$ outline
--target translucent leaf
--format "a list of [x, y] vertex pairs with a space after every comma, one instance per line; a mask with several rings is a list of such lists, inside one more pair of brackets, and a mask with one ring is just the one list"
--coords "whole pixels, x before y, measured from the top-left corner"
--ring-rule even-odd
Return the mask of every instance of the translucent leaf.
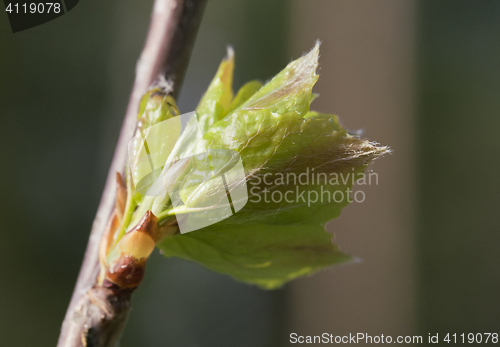
[[326, 233], [320, 225], [282, 226], [273, 226], [265, 224], [249, 224], [234, 228], [222, 222], [215, 225], [186, 234], [167, 237], [159, 246], [167, 257], [173, 256], [199, 263], [212, 270], [229, 275], [241, 281], [257, 285], [264, 289], [276, 289], [292, 279], [313, 273], [325, 267], [349, 261], [350, 257], [338, 251], [337, 247], [331, 243], [331, 235]]
[[233, 96], [232, 88], [234, 64], [234, 53], [232, 48], [228, 48], [227, 56], [221, 63], [216, 74], [202, 98], [196, 110], [202, 133], [206, 132], [212, 124], [220, 119], [222, 119], [229, 109]]
[[[222, 175], [235, 165], [234, 152], [240, 157], [245, 176], [229, 181], [227, 195], [231, 197], [238, 185], [247, 184], [248, 200], [238, 206], [243, 207], [218, 223], [184, 234], [171, 235], [158, 245], [167, 257], [174, 256], [197, 262], [213, 270], [230, 275], [238, 279], [268, 289], [278, 288], [291, 279], [313, 273], [325, 267], [347, 261], [351, 258], [338, 251], [331, 241], [331, 235], [324, 231], [324, 223], [340, 215], [342, 209], [349, 204], [352, 186], [373, 160], [388, 152], [388, 148], [352, 135], [342, 127], [336, 116], [309, 111], [310, 103], [314, 98], [312, 89], [318, 77], [316, 73], [319, 53], [319, 43], [309, 53], [291, 63], [263, 87], [255, 81], [245, 85], [231, 102], [227, 102], [227, 79], [220, 78], [229, 67], [222, 65], [200, 105], [203, 105], [206, 132], [202, 141], [213, 156], [209, 162], [192, 160], [190, 169], [179, 184], [183, 204], [173, 210], [178, 220], [195, 211], [209, 217], [219, 206], [210, 199], [220, 190], [220, 181], [205, 178], [211, 175]], [[232, 204], [240, 202], [236, 193]], [[232, 77], [232, 56], [230, 69]]]

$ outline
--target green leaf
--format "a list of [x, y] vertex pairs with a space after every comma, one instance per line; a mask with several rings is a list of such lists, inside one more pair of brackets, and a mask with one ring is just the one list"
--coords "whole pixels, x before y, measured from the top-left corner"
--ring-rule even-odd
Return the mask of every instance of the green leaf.
[[183, 259], [197, 262], [212, 270], [229, 275], [241, 281], [257, 285], [264, 289], [277, 289], [287, 282], [298, 277], [314, 273], [325, 267], [350, 261], [350, 257], [338, 251], [337, 247], [331, 243], [331, 235], [326, 233], [320, 225], [282, 226], [272, 226], [264, 224], [250, 224], [235, 228], [221, 223], [182, 235], [168, 236], [159, 246], [167, 257], [178, 257]]
[[[216, 224], [185, 234], [170, 235], [159, 246], [167, 257], [174, 256], [197, 262], [213, 270], [230, 275], [238, 279], [268, 289], [278, 288], [291, 279], [316, 272], [322, 268], [349, 260], [349, 256], [339, 252], [331, 241], [331, 235], [324, 231], [324, 223], [339, 216], [343, 208], [349, 204], [352, 186], [373, 160], [388, 152], [388, 148], [350, 134], [341, 125], [336, 116], [309, 111], [310, 103], [314, 98], [312, 89], [318, 77], [316, 73], [319, 51], [318, 43], [309, 53], [291, 63], [262, 88], [255, 84], [244, 87], [222, 113], [215, 107], [207, 117], [214, 121], [205, 123], [208, 127], [203, 140], [211, 155], [210, 164], [202, 160], [192, 159], [191, 172], [187, 173], [180, 184], [183, 189], [180, 195], [184, 204], [183, 209], [176, 209], [177, 216], [190, 211], [206, 211], [207, 216], [218, 208], [209, 199], [220, 188], [215, 180], [205, 180], [209, 172], [222, 173], [234, 165], [236, 153], [242, 160], [249, 192], [249, 199], [245, 206], [230, 217]], [[229, 181], [229, 195], [238, 183]]]
[[248, 82], [242, 86], [235, 97], [232, 101], [229, 107], [228, 114], [232, 113], [242, 105], [264, 85], [259, 81], [255, 81]]
[[[143, 196], [137, 192], [134, 185], [141, 181], [141, 179], [151, 172], [151, 164], [144, 157], [144, 152], [147, 145], [147, 152], [150, 153], [162, 152], [165, 147], [172, 147], [176, 138], [174, 129], [168, 129], [164, 126], [154, 127], [153, 126], [171, 118], [179, 116], [179, 111], [175, 101], [172, 96], [168, 95], [170, 86], [165, 81], [159, 81], [160, 86], [155, 87], [145, 93], [141, 100], [138, 115], [139, 122], [134, 138], [129, 146], [129, 153], [127, 175], [128, 196], [126, 206], [125, 216], [117, 236], [117, 241], [121, 238], [127, 229], [133, 228], [138, 221], [142, 218], [146, 211], [151, 210], [155, 213], [161, 210], [169, 199], [168, 195], [164, 197]], [[162, 155], [150, 157], [157, 172], [161, 170], [168, 156], [168, 152]], [[180, 124], [178, 124], [178, 132], [180, 131]], [[148, 142], [143, 140], [147, 138], [150, 139]], [[135, 211], [136, 205], [139, 205]], [[167, 134], [164, 133], [168, 130]]]
[[[212, 126], [204, 136], [207, 147], [213, 150], [231, 150], [240, 154], [251, 189], [262, 192], [265, 187], [261, 184], [269, 176], [279, 179], [279, 174], [299, 176], [304, 174], [325, 177], [330, 181], [332, 173], [343, 176], [339, 182], [333, 185], [324, 184], [316, 185], [312, 179], [308, 180], [310, 187], [297, 186], [297, 184], [282, 184], [270, 190], [269, 195], [276, 191], [300, 190], [295, 194], [300, 196], [303, 191], [311, 191], [310, 195], [320, 194], [322, 185], [333, 195], [335, 191], [344, 191], [352, 186], [353, 177], [361, 173], [372, 160], [384, 153], [387, 149], [350, 135], [340, 125], [337, 116], [311, 112], [307, 113], [312, 87], [317, 79], [316, 70], [318, 53], [317, 45], [310, 53], [293, 62], [239, 108]], [[254, 214], [259, 213], [259, 218], [271, 223], [281, 223], [292, 224], [305, 219], [323, 223], [338, 216], [340, 210], [347, 203], [326, 203], [330, 205], [340, 205], [333, 208], [324, 207], [325, 203], [319, 203], [310, 207], [301, 200], [290, 204], [283, 200], [279, 203], [266, 202], [266, 200], [256, 198], [249, 201], [245, 207], [246, 216], [251, 220], [255, 219]], [[188, 208], [206, 207], [205, 197], [213, 196], [212, 192], [218, 189], [217, 181], [211, 180], [202, 183], [207, 174], [201, 172], [213, 169], [216, 173], [222, 169], [212, 160], [212, 166], [199, 167], [195, 165], [196, 170], [185, 178], [183, 200]], [[270, 111], [273, 107], [288, 103], [294, 106], [279, 113]], [[227, 156], [225, 160], [219, 160], [221, 166], [231, 162]], [[255, 108], [256, 103], [267, 108]], [[241, 218], [239, 222], [244, 223], [245, 219]], [[261, 94], [267, 89], [268, 94]]]
[[[285, 141], [289, 134], [298, 135], [301, 139], [300, 118], [305, 115], [309, 109], [312, 88], [317, 79], [316, 71], [318, 60], [318, 44], [310, 53], [292, 62], [281, 72], [244, 102], [236, 99], [234, 110], [225, 117], [212, 125], [203, 137], [204, 145], [211, 150], [231, 150], [240, 154], [247, 174], [252, 175], [266, 170], [266, 165], [275, 165], [282, 160], [283, 156], [293, 157], [293, 153], [302, 152], [302, 146], [296, 145], [294, 140], [295, 136], [291, 136], [292, 147]], [[215, 189], [216, 181], [212, 180], [202, 183], [200, 187], [193, 189], [194, 183], [201, 183], [204, 177], [208, 176], [206, 172], [212, 170], [216, 172], [221, 169], [210, 165], [199, 168], [195, 166], [193, 173], [185, 177], [184, 192], [195, 194], [197, 198], [184, 195], [183, 200], [187, 207], [195, 208], [206, 204], [200, 202]], [[207, 101], [207, 96], [219, 90], [213, 86], [220, 86], [220, 76], [224, 75], [223, 71], [227, 65], [226, 59], [221, 65], [217, 74], [199, 106], [212, 104]], [[252, 85], [247, 85], [239, 94], [244, 95], [248, 89], [252, 90]], [[199, 119], [205, 119], [209, 116], [198, 115]], [[221, 92], [214, 94], [220, 96]]]
[[196, 109], [196, 112], [202, 133], [205, 133], [214, 123], [220, 119], [222, 119], [229, 109], [233, 95], [232, 87], [234, 64], [234, 53], [231, 47], [228, 48], [227, 56], [221, 63], [216, 74]]
[[286, 68], [279, 73], [270, 81], [242, 105], [240, 109], [253, 110], [265, 109], [273, 113], [283, 114], [288, 113], [292, 113], [299, 117], [304, 115], [309, 111], [312, 89], [318, 78], [316, 71], [318, 63], [319, 51], [319, 43], [316, 43], [315, 47], [306, 55], [288, 64]]
[[[175, 100], [160, 87], [156, 87], [148, 91], [141, 99], [138, 116], [139, 122], [134, 138], [129, 146], [129, 166], [131, 178], [136, 185], [139, 181], [151, 172], [152, 166], [159, 171], [164, 164], [168, 156], [168, 152], [161, 155], [154, 155], [157, 153], [165, 152], [165, 148], [171, 148], [175, 143], [181, 128], [180, 124], [172, 123], [160, 125], [155, 127], [152, 126], [179, 115]], [[136, 195], [138, 202], [142, 200], [142, 196]], [[177, 129], [172, 129], [175, 124]], [[145, 160], [147, 156], [151, 160]]]

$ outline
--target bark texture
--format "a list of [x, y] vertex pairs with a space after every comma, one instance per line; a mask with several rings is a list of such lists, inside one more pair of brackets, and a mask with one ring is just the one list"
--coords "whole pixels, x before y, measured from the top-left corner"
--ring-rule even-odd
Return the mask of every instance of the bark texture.
[[160, 75], [172, 82], [172, 95], [176, 98], [184, 76], [206, 1], [202, 0], [155, 0], [150, 25], [145, 44], [136, 68], [136, 77], [118, 141], [103, 193], [93, 225], [82, 265], [72, 297], [63, 323], [57, 347], [114, 347], [119, 339], [126, 323], [130, 307], [131, 289], [121, 289], [114, 285], [106, 282], [101, 287], [95, 283], [99, 273], [99, 247], [107, 225], [115, 207], [115, 182], [116, 172], [123, 173], [125, 168], [128, 142], [132, 137], [136, 127], [138, 106], [141, 97]]

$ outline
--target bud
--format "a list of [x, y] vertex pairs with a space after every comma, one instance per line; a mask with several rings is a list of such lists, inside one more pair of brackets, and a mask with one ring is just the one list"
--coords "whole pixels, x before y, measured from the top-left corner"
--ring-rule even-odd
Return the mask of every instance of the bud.
[[114, 241], [116, 233], [122, 223], [127, 197], [127, 191], [121, 176], [117, 171], [116, 176], [116, 201], [114, 210], [112, 213], [100, 244], [99, 253], [99, 261], [101, 269], [98, 282], [102, 284], [104, 277], [106, 259], [110, 248]]
[[112, 249], [107, 258], [105, 279], [115, 284], [122, 289], [132, 289], [137, 287], [142, 280], [145, 272], [145, 266], [147, 259], [154, 250], [156, 241], [159, 237], [157, 229], [157, 217], [148, 210], [136, 226], [125, 234]]
[[161, 87], [155, 87], [147, 92], [142, 98], [140, 103], [138, 115], [140, 122], [140, 126], [144, 129], [165, 120], [179, 115], [180, 113], [172, 96], [168, 95], [166, 89]]

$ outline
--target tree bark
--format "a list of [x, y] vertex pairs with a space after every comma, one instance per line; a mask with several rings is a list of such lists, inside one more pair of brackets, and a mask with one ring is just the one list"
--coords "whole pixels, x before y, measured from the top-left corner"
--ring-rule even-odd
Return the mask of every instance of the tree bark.
[[97, 286], [96, 281], [99, 272], [99, 247], [108, 221], [114, 209], [115, 201], [115, 178], [116, 172], [124, 173], [127, 153], [127, 146], [135, 131], [137, 120], [137, 114], [140, 98], [160, 75], [173, 83], [172, 96], [177, 97], [185, 72], [206, 1], [202, 0], [155, 0], [150, 25], [145, 44], [136, 68], [136, 76], [123, 124], [96, 216], [94, 221], [84, 258], [77, 281], [63, 324], [57, 347], [114, 347], [124, 328], [130, 307], [131, 292], [118, 289], [114, 286]]

